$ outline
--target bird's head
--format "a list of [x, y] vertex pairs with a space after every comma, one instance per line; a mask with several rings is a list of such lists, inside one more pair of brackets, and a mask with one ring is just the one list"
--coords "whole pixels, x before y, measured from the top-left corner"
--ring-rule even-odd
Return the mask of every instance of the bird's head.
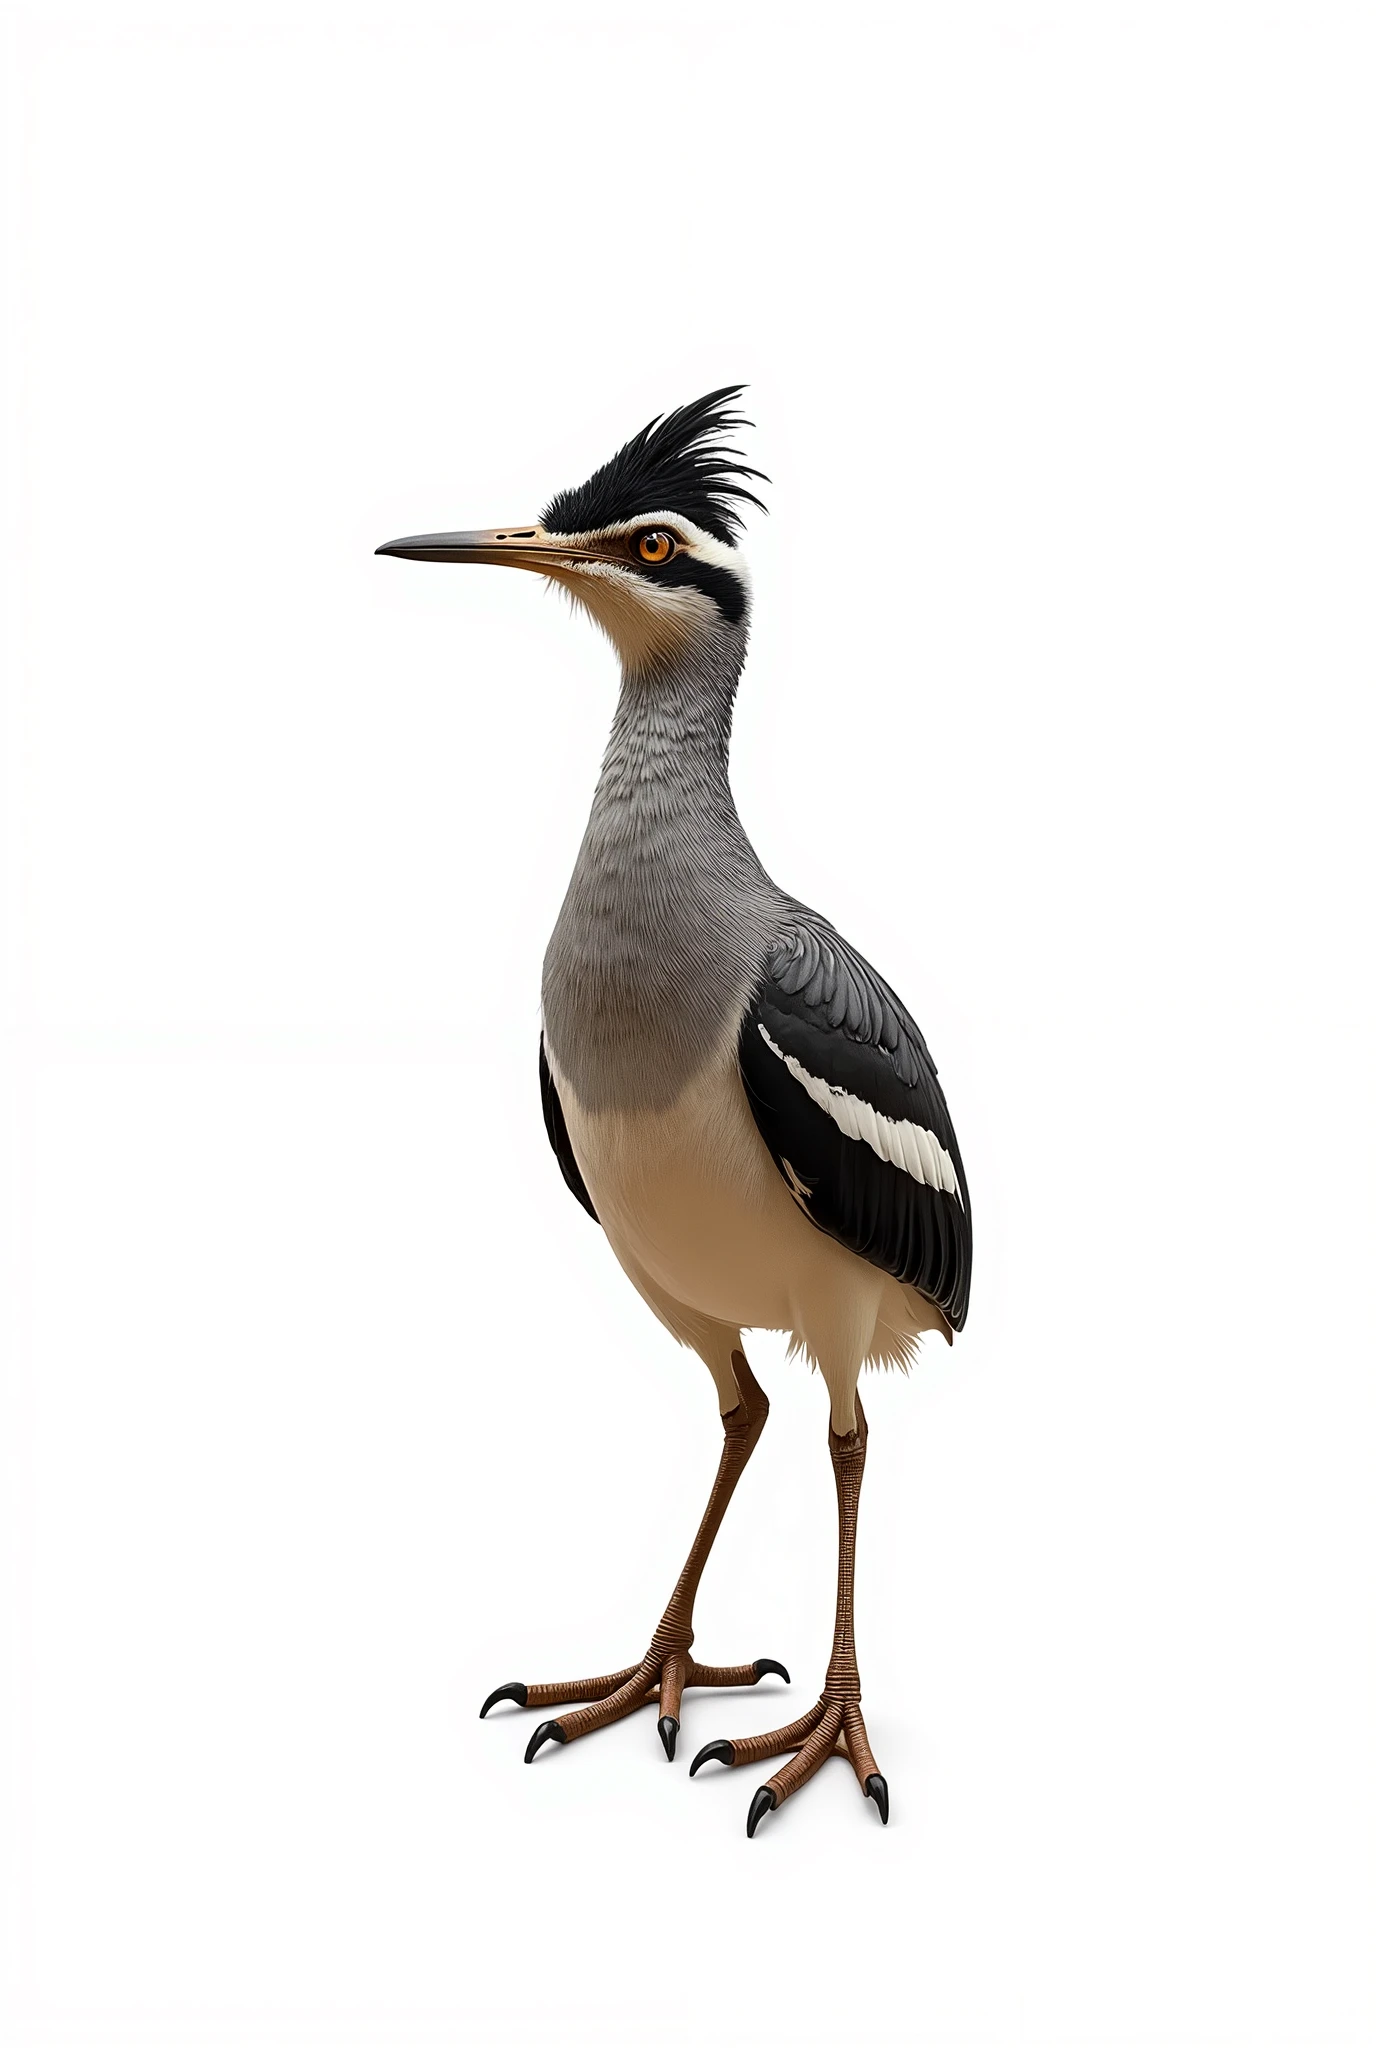
[[750, 586], [736, 546], [741, 504], [761, 505], [744, 481], [763, 474], [742, 464], [724, 436], [747, 422], [732, 407], [743, 386], [726, 387], [651, 422], [580, 486], [557, 493], [534, 524], [402, 538], [378, 548], [377, 553], [427, 561], [485, 563], [532, 570], [564, 588], [589, 611], [616, 646], [628, 670], [649, 671], [707, 639], [745, 636]]

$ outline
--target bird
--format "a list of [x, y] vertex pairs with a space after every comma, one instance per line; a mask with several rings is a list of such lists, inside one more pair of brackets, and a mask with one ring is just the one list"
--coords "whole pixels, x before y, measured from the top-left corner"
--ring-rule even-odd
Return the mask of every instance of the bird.
[[[690, 1767], [778, 1765], [752, 1793], [746, 1835], [840, 1754], [886, 1825], [890, 1792], [866, 1734], [854, 1624], [855, 1543], [869, 1428], [857, 1388], [864, 1366], [909, 1364], [927, 1333], [952, 1341], [967, 1321], [972, 1257], [971, 1199], [948, 1105], [923, 1034], [891, 987], [827, 919], [773, 883], [739, 819], [728, 772], [733, 710], [747, 652], [753, 598], [740, 541], [766, 475], [742, 461], [739, 383], [655, 417], [580, 485], [558, 491], [533, 524], [402, 537], [375, 551], [390, 558], [522, 568], [565, 590], [605, 633], [620, 660], [620, 692], [586, 827], [543, 963], [538, 1068], [544, 1125], [562, 1177], [657, 1320], [705, 1364], [715, 1386], [724, 1444], [704, 1515], [668, 1604], [642, 1656], [623, 1669], [590, 1678], [500, 1685], [484, 1702], [546, 1712], [524, 1751], [528, 1764], [549, 1744], [567, 1745], [652, 1703], [666, 1757], [674, 1761], [686, 1689], [792, 1681], [775, 1658], [718, 1667], [695, 1659], [694, 1608], [700, 1578], [733, 1492], [765, 1426], [770, 1405], [747, 1360], [742, 1331], [781, 1331], [824, 1381], [838, 1510], [837, 1601], [832, 1653], [816, 1704], [773, 1731], [706, 1743]], [[825, 813], [837, 816], [846, 793], [830, 790]]]

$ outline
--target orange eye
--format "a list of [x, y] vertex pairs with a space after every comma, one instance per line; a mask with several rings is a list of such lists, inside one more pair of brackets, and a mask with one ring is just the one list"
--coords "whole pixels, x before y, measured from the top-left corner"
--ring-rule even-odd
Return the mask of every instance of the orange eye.
[[675, 552], [676, 544], [673, 536], [661, 529], [651, 529], [641, 533], [636, 540], [636, 552], [641, 560], [650, 564], [658, 565], [668, 561]]

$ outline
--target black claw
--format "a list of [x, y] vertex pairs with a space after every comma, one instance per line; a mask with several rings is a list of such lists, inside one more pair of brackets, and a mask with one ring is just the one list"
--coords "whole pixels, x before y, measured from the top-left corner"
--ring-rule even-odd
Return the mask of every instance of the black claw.
[[882, 1775], [875, 1773], [866, 1778], [864, 1789], [866, 1796], [874, 1801], [883, 1824], [887, 1825], [889, 1816], [889, 1795], [886, 1781]]
[[490, 1708], [500, 1701], [511, 1700], [523, 1708], [527, 1705], [528, 1686], [522, 1682], [511, 1682], [496, 1689], [486, 1699], [480, 1711], [480, 1718], [485, 1718]]
[[760, 1820], [776, 1807], [776, 1796], [768, 1784], [759, 1787], [753, 1797], [747, 1819], [747, 1838], [752, 1838]]
[[565, 1743], [568, 1738], [558, 1720], [552, 1719], [539, 1724], [527, 1745], [524, 1759], [527, 1764], [531, 1763], [542, 1745], [548, 1740], [553, 1740], [561, 1744]]
[[660, 1717], [658, 1724], [658, 1732], [668, 1760], [672, 1762], [675, 1756], [676, 1739], [680, 1729], [680, 1722], [672, 1714]]
[[791, 1683], [790, 1675], [783, 1664], [771, 1658], [761, 1658], [754, 1661], [754, 1671], [756, 1684], [764, 1675], [772, 1673], [780, 1676], [786, 1684]]
[[733, 1766], [735, 1760], [734, 1745], [729, 1739], [717, 1739], [708, 1743], [698, 1752], [690, 1766], [689, 1775], [693, 1776], [702, 1765], [709, 1761], [719, 1761], [729, 1767]]

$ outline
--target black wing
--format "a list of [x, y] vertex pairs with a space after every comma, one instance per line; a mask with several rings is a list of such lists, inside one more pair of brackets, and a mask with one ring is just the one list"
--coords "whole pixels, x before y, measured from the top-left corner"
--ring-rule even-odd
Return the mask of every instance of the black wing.
[[542, 1035], [540, 1043], [539, 1070], [542, 1106], [546, 1131], [566, 1184], [594, 1221], [598, 1221], [595, 1209], [573, 1152], [563, 1111], [548, 1063]]
[[824, 920], [799, 906], [776, 942], [742, 1021], [738, 1056], [746, 1090], [760, 1133], [800, 1205], [819, 1228], [938, 1305], [956, 1330], [964, 1326], [968, 1305], [972, 1245], [969, 1197], [957, 1142], [935, 1067], [918, 1027], [888, 985]]

